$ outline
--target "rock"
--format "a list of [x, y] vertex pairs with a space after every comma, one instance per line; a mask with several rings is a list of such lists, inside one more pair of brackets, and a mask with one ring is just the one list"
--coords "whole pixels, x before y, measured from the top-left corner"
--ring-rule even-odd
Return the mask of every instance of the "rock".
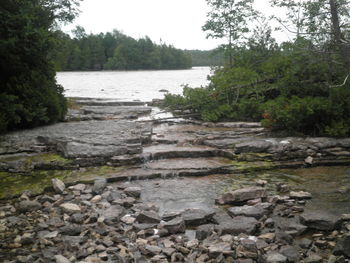
[[126, 215], [122, 217], [121, 220], [123, 222], [127, 224], [132, 224], [134, 223], [136, 219], [130, 215]]
[[206, 225], [201, 225], [197, 227], [195, 237], [199, 240], [203, 240], [205, 239], [213, 233], [215, 229], [214, 225], [210, 224], [204, 224]]
[[76, 236], [77, 236], [82, 232], [83, 228], [81, 227], [82, 226], [69, 224], [64, 226], [59, 229], [61, 234], [65, 235]]
[[299, 242], [299, 246], [304, 249], [308, 249], [310, 248], [312, 244], [312, 240], [311, 240], [307, 238], [302, 238]]
[[320, 230], [325, 231], [331, 231], [337, 228], [338, 226], [339, 220], [335, 215], [326, 213], [324, 212], [304, 212], [304, 213], [300, 215], [300, 219], [301, 223], [312, 229]]
[[71, 190], [80, 191], [84, 191], [86, 187], [86, 185], [84, 184], [76, 184], [78, 185], [70, 186], [69, 189]]
[[92, 187], [92, 192], [97, 195], [100, 195], [103, 191], [107, 185], [107, 180], [103, 178], [99, 179], [96, 179], [94, 182], [93, 189]]
[[60, 180], [56, 178], [52, 179], [52, 185], [54, 189], [55, 192], [59, 194], [62, 194], [64, 191], [66, 187], [64, 183]]
[[259, 153], [267, 152], [267, 151], [272, 145], [273, 144], [269, 141], [261, 140], [252, 140], [254, 141], [249, 141], [241, 143], [236, 144], [235, 147], [235, 153], [239, 154], [242, 153], [246, 153], [250, 152]]
[[171, 234], [182, 233], [184, 233], [186, 229], [185, 224], [185, 222], [183, 218], [181, 217], [177, 217], [161, 225]]
[[304, 199], [311, 199], [312, 197], [312, 195], [310, 193], [302, 191], [297, 192], [291, 191], [293, 192], [290, 192], [289, 196], [291, 197], [289, 198], [301, 200]]
[[309, 156], [304, 160], [305, 164], [310, 165], [312, 165], [314, 161], [313, 158], [314, 157]]
[[255, 233], [258, 228], [259, 223], [255, 218], [251, 217], [238, 216], [229, 221], [222, 222], [217, 226], [214, 228], [222, 234], [227, 234], [238, 235], [242, 233], [249, 234], [251, 235]]
[[288, 262], [299, 262], [299, 260], [300, 256], [298, 251], [295, 247], [291, 246], [285, 246], [280, 249], [280, 253], [286, 257]]
[[231, 246], [229, 243], [222, 242], [218, 242], [220, 243], [213, 244], [208, 247], [209, 253], [209, 257], [212, 258], [217, 258], [220, 254], [225, 253], [232, 253]]
[[103, 221], [108, 225], [112, 225], [119, 222], [119, 220], [122, 216], [124, 214], [125, 210], [122, 206], [116, 205], [112, 205], [112, 206], [106, 209], [102, 209], [99, 213], [101, 218], [102, 216], [105, 220]]
[[275, 251], [270, 251], [272, 252], [268, 252], [266, 258], [266, 262], [269, 263], [282, 263], [287, 262], [287, 257]]
[[147, 223], [145, 224], [154, 223], [159, 223], [161, 220], [160, 215], [159, 217], [158, 213], [151, 211], [143, 211], [138, 214], [136, 218], [136, 221], [140, 223]]
[[56, 255], [55, 257], [56, 263], [70, 263], [72, 262], [65, 257], [61, 255]]
[[206, 211], [199, 209], [187, 209], [181, 213], [182, 216], [185, 222], [186, 226], [196, 226], [204, 224], [211, 222], [213, 217], [215, 214], [215, 212], [211, 211]]
[[314, 254], [309, 255], [304, 261], [307, 263], [321, 263], [322, 261], [322, 257], [318, 255], [313, 253]]
[[80, 213], [81, 212], [81, 208], [77, 205], [72, 203], [64, 203], [60, 205], [60, 207], [63, 211], [64, 212], [68, 214]]
[[265, 198], [266, 196], [266, 191], [264, 188], [258, 187], [252, 187], [248, 188], [244, 188], [233, 191], [223, 194], [219, 200], [218, 201], [219, 204], [241, 204], [249, 200], [251, 200], [261, 198]]
[[84, 217], [86, 216], [80, 213], [77, 213], [73, 214], [70, 218], [70, 220], [72, 223], [81, 224], [84, 222], [86, 217]]
[[102, 199], [101, 195], [96, 195], [89, 201], [92, 203], [97, 203], [101, 201]]
[[266, 185], [267, 185], [268, 182], [266, 180], [262, 180], [260, 179], [255, 182], [255, 183], [257, 186], [264, 187]]
[[162, 251], [162, 249], [160, 247], [151, 245], [146, 245], [145, 248], [151, 255], [157, 255], [161, 253]]
[[139, 187], [128, 187], [124, 189], [125, 194], [131, 197], [138, 198], [141, 196], [141, 188]]
[[42, 206], [39, 202], [35, 201], [23, 200], [25, 201], [21, 201], [18, 205], [18, 211], [22, 213], [31, 212], [36, 211], [42, 208]]
[[228, 209], [228, 214], [232, 216], [232, 217], [239, 216], [253, 217], [257, 219], [259, 219], [265, 215], [269, 214], [268, 213], [268, 210], [264, 209], [264, 208], [262, 205], [258, 204], [259, 205], [251, 206], [246, 205], [242, 206], [232, 207]]
[[349, 257], [350, 257], [350, 236], [345, 236], [345, 237], [339, 240], [336, 244], [335, 248], [333, 250], [333, 254], [338, 256], [343, 255]]

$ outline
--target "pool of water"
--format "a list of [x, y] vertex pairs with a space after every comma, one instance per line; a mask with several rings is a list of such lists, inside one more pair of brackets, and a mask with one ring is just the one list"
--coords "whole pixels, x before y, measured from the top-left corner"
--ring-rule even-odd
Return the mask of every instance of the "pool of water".
[[217, 198], [226, 191], [254, 185], [257, 179], [263, 179], [268, 181], [268, 189], [271, 193], [275, 193], [276, 183], [285, 183], [289, 185], [292, 190], [302, 190], [310, 192], [314, 198], [307, 203], [308, 210], [326, 211], [338, 215], [350, 212], [350, 167], [317, 167], [315, 168], [310, 168], [287, 170], [283, 170], [245, 174], [220, 175], [216, 175], [204, 177], [178, 178], [141, 181], [136, 182], [143, 190], [142, 199], [147, 202], [152, 202], [159, 205], [161, 213], [175, 211], [179, 211], [188, 208], [193, 208], [210, 209], [215, 207], [215, 198]]

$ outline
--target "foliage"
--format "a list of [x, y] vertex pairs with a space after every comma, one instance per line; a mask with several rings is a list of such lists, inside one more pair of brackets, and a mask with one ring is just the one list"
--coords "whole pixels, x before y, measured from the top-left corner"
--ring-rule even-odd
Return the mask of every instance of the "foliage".
[[29, 1], [25, 0], [4, 0], [1, 5], [0, 10], [0, 70], [1, 74], [0, 79], [0, 133], [17, 128], [30, 127], [57, 121], [63, 119], [66, 112], [66, 102], [63, 96], [63, 88], [56, 84], [54, 67], [49, 57], [51, 52], [54, 47], [54, 37], [52, 30], [58, 21], [70, 21], [73, 17], [77, 9], [77, 1], [47, 1], [33, 0]]
[[189, 55], [184, 52], [169, 45], [164, 44], [158, 45], [152, 42], [150, 38], [146, 37], [137, 40], [127, 36], [116, 30], [105, 34], [93, 34], [87, 35], [84, 28], [78, 26], [74, 31], [75, 36], [72, 40], [70, 36], [59, 31], [57, 33], [59, 45], [54, 55], [56, 69], [60, 71], [89, 70], [127, 70], [150, 69], [183, 69], [191, 67], [191, 59]]
[[221, 50], [215, 49], [213, 50], [185, 50], [185, 53], [189, 55], [191, 58], [192, 62], [192, 66], [220, 66], [224, 64], [223, 53]]

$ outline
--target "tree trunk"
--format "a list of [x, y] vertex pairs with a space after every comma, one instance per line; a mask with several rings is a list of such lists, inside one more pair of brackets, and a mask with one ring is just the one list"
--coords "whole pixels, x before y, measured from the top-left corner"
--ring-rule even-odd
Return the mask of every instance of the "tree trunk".
[[336, 0], [329, 0], [330, 7], [331, 11], [331, 17], [334, 36], [335, 41], [337, 46], [338, 46], [345, 63], [346, 67], [350, 70], [350, 51], [349, 46], [347, 42], [344, 37], [343, 33], [341, 31], [339, 18], [337, 2]]

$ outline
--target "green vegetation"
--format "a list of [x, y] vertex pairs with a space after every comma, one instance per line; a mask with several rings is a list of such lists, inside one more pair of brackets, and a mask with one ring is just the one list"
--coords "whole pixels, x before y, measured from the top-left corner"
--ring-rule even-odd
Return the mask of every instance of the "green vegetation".
[[68, 35], [61, 32], [56, 32], [59, 47], [54, 54], [55, 66], [58, 71], [95, 70], [128, 70], [151, 69], [184, 69], [191, 68], [191, 57], [181, 50], [177, 49], [170, 45], [162, 44], [158, 45], [152, 42], [150, 38], [146, 37], [137, 40], [131, 37], [127, 36], [116, 30], [105, 34], [93, 34], [87, 35], [82, 27], [77, 27], [74, 31], [74, 37], [73, 39]]
[[220, 66], [224, 64], [223, 53], [221, 49], [217, 49], [219, 50], [185, 50], [185, 54], [186, 52], [191, 58], [192, 62], [192, 66]]
[[0, 89], [0, 133], [17, 128], [31, 127], [54, 122], [63, 119], [66, 112], [66, 101], [63, 95], [63, 88], [56, 83], [55, 76], [56, 73], [50, 56], [55, 46], [55, 42], [54, 29], [59, 22], [68, 22], [72, 20], [77, 12], [78, 1], [74, 0], [68, 1], [50, 0], [2, 0], [0, 8]]
[[[209, 20], [203, 28], [210, 37], [226, 39], [227, 43], [221, 47], [224, 51], [226, 63], [224, 67], [218, 68], [210, 79], [210, 83], [207, 87], [195, 88], [185, 87], [183, 96], [167, 95], [165, 99], [165, 105], [171, 108], [179, 108], [199, 114], [202, 119], [208, 121], [234, 120], [241, 121], [261, 121], [264, 126], [274, 131], [286, 131], [290, 134], [300, 133], [317, 136], [350, 136], [350, 130], [350, 61], [350, 32], [346, 25], [350, 18], [348, 11], [350, 4], [342, 0], [295, 1], [283, 0], [271, 1], [272, 7], [286, 8], [287, 19], [276, 18], [283, 27], [295, 33], [295, 39], [278, 45], [271, 35], [272, 30], [266, 20], [253, 9], [251, 0], [206, 0], [213, 10], [208, 15]], [[247, 30], [247, 26], [252, 19], [258, 25], [255, 30]]]

